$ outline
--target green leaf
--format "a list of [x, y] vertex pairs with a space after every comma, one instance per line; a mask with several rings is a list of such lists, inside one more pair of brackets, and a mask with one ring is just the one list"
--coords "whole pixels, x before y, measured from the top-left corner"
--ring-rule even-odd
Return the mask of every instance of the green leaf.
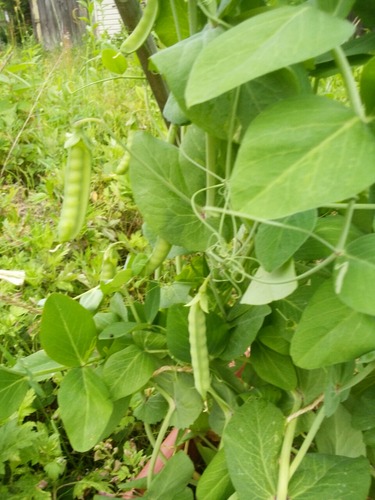
[[54, 293], [48, 297], [44, 306], [41, 325], [40, 340], [43, 348], [51, 359], [63, 365], [72, 367], [77, 366], [84, 365], [95, 348], [96, 338], [96, 327], [91, 313], [82, 306], [72, 299], [66, 296]]
[[261, 224], [257, 232], [255, 239], [255, 248], [256, 256], [265, 270], [270, 272], [284, 264], [287, 260], [291, 258], [301, 245], [305, 242], [309, 235], [313, 230], [317, 221], [317, 215], [315, 210], [311, 210], [306, 212], [296, 213], [290, 216], [277, 221], [290, 227], [281, 227], [265, 224]]
[[[318, 218], [314, 232], [315, 235], [324, 240], [329, 244], [334, 247], [338, 244], [341, 235], [343, 231], [345, 222], [345, 217], [338, 214], [334, 215], [329, 215], [325, 217]], [[311, 236], [297, 251], [295, 255], [295, 260], [301, 260], [312, 261], [326, 258], [332, 253], [332, 249], [327, 246], [322, 242]], [[347, 242], [350, 242], [364, 234], [355, 225], [351, 224], [348, 235]]]
[[113, 399], [119, 399], [132, 394], [141, 389], [150, 379], [155, 369], [155, 362], [153, 357], [141, 350], [136, 345], [132, 345], [110, 356], [104, 365], [103, 370], [103, 377], [105, 382], [109, 388]]
[[[335, 201], [353, 196], [370, 185], [375, 181], [375, 172], [372, 166], [375, 162], [375, 142], [372, 134], [365, 124], [348, 108], [337, 102], [318, 96], [311, 96], [284, 101], [276, 104], [261, 114], [250, 124], [240, 147], [230, 182], [230, 186], [233, 209], [254, 218], [275, 219], [320, 206]], [[347, 168], [348, 162], [352, 168]]]
[[310, 301], [303, 314], [291, 343], [291, 355], [296, 365], [308, 369], [318, 368], [355, 359], [365, 353], [375, 349], [375, 340], [374, 336], [375, 318], [355, 311], [342, 303], [334, 293], [332, 282], [328, 281], [319, 288]]
[[294, 262], [291, 258], [290, 260], [278, 268], [269, 273], [263, 267], [259, 267], [244, 294], [240, 303], [254, 305], [263, 305], [285, 298], [294, 292], [298, 287], [294, 265]]
[[[152, 137], [145, 133], [137, 133], [134, 138], [132, 146], [132, 159], [130, 163], [130, 177], [136, 203], [145, 220], [152, 230], [173, 244], [185, 247], [190, 250], [205, 250], [209, 243], [212, 232], [201, 221], [192, 209], [191, 198], [197, 191], [205, 186], [205, 173], [196, 166], [187, 171], [179, 167], [179, 150], [174, 146]], [[204, 202], [198, 196], [197, 203]]]
[[[168, 0], [159, 0], [159, 13], [154, 28], [154, 30], [162, 44], [166, 46], [174, 45], [179, 41], [188, 37], [190, 33], [186, 0], [174, 0], [173, 7], [176, 17], [174, 18], [171, 2]], [[177, 27], [175, 23], [175, 22], [177, 22]]]
[[167, 322], [166, 329], [166, 333], [168, 349], [173, 357], [180, 361], [187, 363], [191, 363], [189, 336], [188, 325], [188, 316], [189, 310], [185, 305], [179, 304], [171, 306], [168, 310]]
[[375, 303], [374, 299], [375, 289], [375, 234], [368, 234], [350, 243], [345, 250], [344, 254], [339, 257], [336, 262], [334, 267], [335, 291], [342, 302], [353, 309], [366, 314], [375, 315]]
[[248, 499], [250, 490], [252, 500], [267, 500], [275, 497], [277, 488], [277, 481], [279, 464], [278, 463], [284, 432], [285, 418], [279, 409], [271, 403], [263, 400], [250, 400], [241, 407], [234, 415], [226, 427], [223, 438], [225, 454], [229, 472], [232, 482], [241, 500]]
[[152, 58], [153, 62], [164, 77], [182, 113], [194, 123], [207, 132], [222, 139], [227, 139], [232, 127], [231, 122], [232, 113], [237, 113], [239, 124], [245, 131], [249, 122], [262, 110], [272, 103], [300, 92], [305, 92], [306, 88], [301, 84], [302, 80], [294, 68], [284, 68], [278, 71], [261, 77], [241, 87], [238, 98], [237, 112], [232, 109], [235, 98], [235, 91], [228, 92], [217, 98], [188, 108], [185, 101], [185, 90], [191, 68], [203, 48], [222, 33], [221, 27], [215, 29], [205, 30], [171, 47], [156, 54]]
[[220, 355], [221, 359], [230, 361], [239, 356], [243, 355], [246, 350], [252, 343], [255, 339], [263, 323], [265, 317], [272, 311], [268, 306], [262, 306], [254, 307], [242, 305], [239, 307], [239, 311], [244, 311], [234, 321], [234, 328], [230, 335], [226, 350]]
[[33, 380], [40, 381], [52, 378], [54, 374], [53, 369], [56, 372], [61, 371], [64, 367], [60, 364], [55, 362], [46, 354], [44, 350], [39, 350], [28, 356], [27, 357], [18, 359], [16, 364], [12, 368], [12, 370], [25, 374], [32, 375]]
[[297, 378], [294, 366], [290, 357], [278, 353], [259, 343], [255, 342], [251, 348], [251, 362], [256, 373], [265, 381], [285, 390], [289, 391], [295, 389], [297, 385]]
[[122, 53], [115, 49], [109, 48], [104, 48], [101, 53], [102, 62], [104, 67], [110, 71], [116, 74], [122, 74], [126, 71], [128, 64], [126, 59]]
[[322, 10], [336, 16], [344, 18], [348, 16], [356, 0], [315, 0], [316, 5]]
[[28, 380], [25, 376], [2, 367], [0, 367], [0, 420], [5, 419], [14, 413], [18, 409], [24, 398], [29, 388]]
[[351, 423], [351, 414], [340, 404], [334, 415], [324, 420], [320, 427], [315, 439], [319, 453], [324, 453], [328, 454], [345, 456], [354, 458], [361, 456], [366, 456], [366, 447], [363, 440], [363, 436], [361, 431], [354, 429]]
[[290, 340], [282, 329], [278, 329], [273, 325], [268, 325], [261, 329], [257, 338], [264, 345], [275, 351], [280, 354], [285, 355], [289, 355], [290, 347]]
[[288, 497], [294, 500], [314, 500], [321, 499], [332, 500], [336, 499], [345, 500], [365, 500], [371, 483], [370, 466], [366, 458], [351, 458], [331, 455], [311, 454], [307, 454], [304, 458], [300, 466], [292, 478], [288, 492]]
[[170, 425], [183, 429], [189, 427], [197, 419], [201, 412], [203, 406], [201, 397], [195, 388], [193, 375], [188, 373], [177, 372], [173, 373], [163, 373], [157, 376], [155, 380], [158, 385], [173, 398], [175, 409], [171, 419]]
[[181, 493], [185, 488], [191, 479], [194, 471], [194, 467], [193, 464], [189, 458], [183, 451], [179, 451], [171, 458], [166, 463], [166, 464], [159, 474], [156, 475], [151, 484], [145, 496], [150, 500], [161, 500], [179, 498], [179, 492]]
[[186, 100], [189, 106], [209, 100], [258, 77], [287, 66], [310, 59], [343, 43], [353, 34], [354, 27], [348, 22], [329, 15], [307, 5], [297, 7], [283, 7], [264, 12], [245, 21], [224, 33], [207, 45], [198, 56], [192, 69], [186, 90]]
[[91, 367], [82, 367], [70, 370], [64, 378], [58, 392], [58, 401], [61, 417], [70, 442], [74, 450], [81, 452], [87, 451], [95, 445], [100, 439], [107, 426], [113, 411], [113, 404], [110, 398], [109, 391], [101, 378], [93, 371]]
[[165, 416], [168, 409], [168, 405], [164, 397], [160, 394], [156, 393], [149, 398], [134, 409], [134, 415], [137, 419], [141, 420], [145, 423], [151, 425], [157, 423], [162, 420]]
[[355, 429], [364, 430], [362, 431], [369, 430], [375, 428], [375, 422], [373, 417], [375, 413], [375, 387], [371, 386], [364, 391], [356, 400], [351, 411], [352, 413], [352, 424]]
[[196, 493], [197, 500], [227, 500], [230, 495], [234, 492], [234, 488], [230, 479], [225, 457], [224, 449], [222, 447], [216, 454], [208, 466], [204, 471], [198, 482]]

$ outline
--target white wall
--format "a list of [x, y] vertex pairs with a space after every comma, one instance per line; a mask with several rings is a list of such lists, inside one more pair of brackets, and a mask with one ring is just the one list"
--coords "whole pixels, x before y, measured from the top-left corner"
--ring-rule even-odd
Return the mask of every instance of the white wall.
[[102, 2], [95, 2], [95, 12], [96, 20], [99, 25], [98, 30], [99, 34], [104, 33], [102, 32], [107, 31], [110, 36], [114, 35], [120, 32], [122, 27], [122, 21], [114, 0], [102, 0]]

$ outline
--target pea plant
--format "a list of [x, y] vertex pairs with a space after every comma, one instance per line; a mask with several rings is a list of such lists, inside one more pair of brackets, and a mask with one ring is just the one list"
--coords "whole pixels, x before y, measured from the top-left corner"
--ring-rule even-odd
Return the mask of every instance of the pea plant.
[[[123, 48], [126, 54], [138, 49], [153, 29], [160, 49], [150, 58], [150, 69], [162, 76], [170, 92], [163, 113], [169, 129], [155, 136], [143, 131], [135, 132], [128, 150], [129, 176], [135, 201], [144, 221], [143, 232], [150, 244], [150, 254], [129, 252], [125, 263], [117, 261], [122, 242], [113, 243], [103, 259], [103, 280], [77, 300], [54, 292], [44, 303], [40, 335], [42, 350], [0, 369], [0, 418], [6, 422], [21, 404], [30, 388], [42, 398], [45, 381], [56, 379], [59, 417], [74, 451], [85, 452], [116, 431], [128, 409], [143, 425], [153, 449], [146, 472], [132, 481], [116, 484], [117, 493], [127, 498], [220, 500], [253, 499], [334, 499], [363, 500], [374, 497], [375, 435], [375, 238], [375, 144], [373, 120], [375, 105], [374, 15], [363, 0], [248, 1], [150, 0], [135, 36], [130, 35]], [[63, 212], [64, 241], [78, 234], [83, 223], [82, 205], [66, 202], [72, 213]], [[86, 163], [86, 144], [80, 135], [70, 144], [79, 154], [68, 172], [69, 182], [78, 181], [78, 163]], [[327, 95], [327, 80], [345, 88], [344, 98]], [[175, 434], [168, 460], [161, 450], [171, 428]]]

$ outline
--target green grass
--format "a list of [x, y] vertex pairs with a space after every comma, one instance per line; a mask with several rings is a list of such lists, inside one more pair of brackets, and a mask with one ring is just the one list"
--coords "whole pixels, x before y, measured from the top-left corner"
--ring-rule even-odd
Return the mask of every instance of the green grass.
[[[98, 285], [104, 252], [112, 244], [118, 241], [119, 266], [123, 266], [129, 251], [142, 251], [147, 243], [141, 233], [141, 220], [134, 204], [127, 175], [115, 175], [116, 168], [125, 152], [121, 144], [126, 142], [129, 130], [149, 130], [155, 135], [162, 133], [164, 125], [159, 116], [136, 60], [132, 58], [124, 78], [111, 79], [112, 75], [102, 66], [99, 41], [97, 45], [46, 53], [35, 43], [21, 49], [7, 48], [0, 57], [0, 270], [25, 271], [25, 283], [19, 286], [0, 279], [0, 363], [12, 367], [19, 358], [40, 349], [38, 337], [43, 301], [53, 292], [58, 291], [76, 297]], [[146, 441], [130, 416], [126, 418], [114, 439], [101, 443], [89, 453], [78, 455], [72, 451], [63, 431], [54, 422], [56, 378], [52, 383], [42, 382], [36, 392], [30, 392], [14, 422], [15, 428], [0, 427], [7, 439], [0, 446], [0, 497], [19, 499], [27, 499], [62, 498], [85, 498], [94, 491], [114, 491], [117, 483], [137, 474], [145, 459]], [[89, 207], [84, 228], [74, 241], [62, 244], [57, 242], [57, 227], [62, 201], [64, 169], [66, 159], [65, 140], [76, 119], [96, 119], [86, 123], [85, 132], [93, 143], [93, 169]]]

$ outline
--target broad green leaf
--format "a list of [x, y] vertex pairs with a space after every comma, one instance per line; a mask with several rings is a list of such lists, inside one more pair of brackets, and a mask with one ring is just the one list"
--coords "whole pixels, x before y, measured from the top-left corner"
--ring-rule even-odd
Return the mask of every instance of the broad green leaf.
[[185, 488], [191, 479], [194, 471], [194, 466], [190, 459], [183, 451], [179, 451], [171, 458], [167, 461], [160, 473], [155, 476], [145, 496], [146, 499], [155, 500], [160, 500], [184, 498], [179, 495]]
[[234, 329], [230, 333], [229, 340], [224, 352], [221, 354], [220, 358], [229, 361], [234, 359], [239, 356], [243, 355], [246, 350], [252, 343], [255, 339], [263, 323], [265, 317], [270, 314], [271, 310], [268, 306], [251, 307], [245, 305], [241, 305], [239, 311], [244, 310], [245, 312], [241, 314], [234, 320], [233, 325]]
[[53, 369], [57, 372], [61, 371], [64, 367], [58, 363], [54, 361], [46, 354], [44, 350], [40, 350], [26, 357], [18, 359], [17, 363], [12, 367], [12, 370], [25, 374], [32, 375], [32, 380], [40, 381], [52, 378], [54, 374]]
[[117, 50], [112, 48], [104, 48], [101, 53], [102, 62], [104, 67], [113, 73], [122, 75], [126, 71], [128, 64], [126, 59], [123, 54]]
[[291, 355], [296, 365], [308, 369], [318, 368], [355, 359], [365, 353], [375, 349], [375, 339], [374, 334], [375, 318], [355, 311], [342, 303], [334, 293], [332, 281], [328, 281], [319, 288], [310, 301], [303, 314], [291, 343]]
[[[191, 363], [188, 323], [188, 318], [189, 308], [181, 304], [169, 307], [167, 319], [167, 341], [168, 349], [174, 357], [181, 361]], [[214, 313], [209, 313], [206, 317], [206, 328], [207, 346], [210, 357], [218, 357], [226, 347], [228, 341], [227, 324], [220, 316]]]
[[333, 15], [344, 18], [347, 17], [356, 0], [313, 0], [313, 4], [315, 3], [320, 9]]
[[91, 313], [82, 306], [72, 299], [66, 296], [54, 293], [48, 297], [44, 306], [41, 325], [40, 340], [43, 348], [51, 359], [63, 365], [72, 367], [77, 366], [84, 365], [95, 348], [97, 334], [95, 324]]
[[105, 327], [99, 335], [99, 339], [112, 339], [122, 337], [126, 337], [138, 327], [147, 327], [147, 324], [141, 324], [134, 322], [126, 322], [120, 321], [122, 322], [115, 322]]
[[126, 414], [129, 407], [130, 400], [130, 396], [117, 400], [113, 402], [113, 410], [110, 418], [100, 438], [100, 442], [106, 438], [112, 434], [123, 418]]
[[375, 161], [375, 142], [371, 131], [350, 109], [337, 102], [318, 96], [308, 96], [284, 101], [276, 104], [261, 114], [250, 124], [239, 150], [230, 182], [231, 197], [233, 209], [251, 217], [269, 219], [276, 219], [356, 195], [375, 181], [375, 170], [371, 168]]
[[[326, 258], [334, 251], [328, 245], [335, 247], [338, 243], [344, 228], [345, 220], [344, 216], [336, 214], [337, 215], [329, 215], [325, 217], [318, 218], [313, 234], [328, 243], [326, 245], [321, 240], [311, 237], [302, 245], [295, 255], [295, 260], [301, 260], [312, 261]], [[351, 224], [346, 242], [350, 242], [363, 235], [362, 231], [352, 224]]]
[[152, 356], [141, 350], [136, 345], [132, 345], [110, 356], [104, 365], [103, 370], [103, 378], [110, 390], [113, 400], [119, 399], [134, 393], [141, 389], [150, 379], [155, 369], [155, 362]]
[[189, 427], [198, 417], [202, 410], [202, 400], [194, 385], [194, 379], [192, 374], [180, 372], [171, 373], [170, 371], [159, 375], [155, 378], [156, 383], [173, 398], [175, 409], [169, 424], [182, 429]]
[[291, 258], [289, 261], [271, 272], [267, 272], [262, 266], [259, 267], [244, 294], [240, 303], [254, 305], [264, 305], [284, 298], [292, 294], [298, 287], [294, 265], [294, 262]]
[[297, 378], [294, 366], [290, 357], [278, 353], [259, 343], [255, 342], [251, 348], [251, 363], [257, 375], [267, 382], [272, 384], [282, 389], [289, 391], [295, 389], [297, 385]]
[[154, 28], [154, 30], [162, 44], [166, 46], [174, 45], [179, 41], [188, 37], [189, 35], [189, 24], [187, 4], [186, 4], [185, 0], [174, 0], [172, 5], [170, 0], [159, 0], [159, 13]]
[[[145, 133], [137, 133], [134, 138], [132, 148], [132, 159], [130, 165], [130, 177], [136, 203], [138, 207], [150, 228], [173, 244], [182, 246], [190, 250], [205, 250], [209, 243], [212, 232], [201, 221], [192, 209], [191, 198], [197, 191], [205, 186], [205, 173], [198, 167], [193, 168], [187, 172], [179, 167], [179, 150], [174, 146], [152, 137]], [[202, 203], [203, 199], [198, 197], [195, 202]]]
[[168, 404], [164, 397], [160, 394], [156, 393], [136, 407], [133, 412], [136, 418], [143, 421], [144, 423], [152, 425], [162, 420], [165, 416], [168, 409]]
[[361, 21], [365, 27], [372, 28], [375, 24], [375, 0], [356, 0], [353, 10], [356, 15]]
[[29, 388], [29, 384], [25, 375], [13, 372], [6, 368], [0, 366], [0, 420], [5, 419], [14, 413], [18, 409], [24, 398]]
[[64, 378], [58, 392], [58, 401], [61, 417], [70, 442], [74, 450], [81, 452], [87, 451], [95, 445], [100, 439], [107, 426], [113, 411], [113, 404], [110, 398], [109, 391], [101, 378], [93, 371], [91, 367], [82, 367], [70, 370]]
[[354, 429], [351, 423], [351, 414], [340, 404], [334, 415], [324, 420], [320, 427], [315, 439], [317, 446], [318, 452], [327, 454], [338, 455], [355, 458], [361, 456], [366, 456], [366, 447], [363, 440], [363, 436], [361, 431]]
[[274, 325], [270, 324], [261, 329], [257, 338], [262, 344], [266, 346], [280, 354], [285, 355], [289, 355], [290, 347], [290, 339], [285, 333], [282, 329], [277, 329]]
[[306, 406], [311, 403], [324, 393], [328, 383], [328, 375], [326, 369], [319, 369], [307, 370], [296, 368], [296, 371], [298, 379], [298, 390], [303, 398], [303, 405]]
[[230, 479], [225, 457], [224, 449], [222, 447], [216, 454], [208, 466], [204, 471], [198, 482], [196, 493], [197, 500], [227, 500], [230, 495], [234, 492], [234, 488]]
[[332, 416], [337, 410], [342, 402], [346, 401], [350, 393], [350, 389], [338, 390], [338, 388], [341, 388], [351, 381], [356, 368], [354, 359], [347, 362], [332, 365], [324, 369], [327, 373], [327, 381], [324, 393], [324, 413], [327, 418]]
[[352, 424], [355, 429], [364, 430], [369, 430], [375, 428], [375, 421], [374, 417], [375, 411], [375, 387], [371, 386], [364, 391], [359, 397], [355, 399], [355, 403], [351, 411], [352, 415]]
[[147, 320], [151, 325], [154, 320], [159, 310], [160, 306], [160, 287], [158, 282], [149, 280], [144, 305], [145, 315]]
[[344, 254], [339, 257], [334, 265], [335, 291], [342, 302], [353, 309], [366, 314], [375, 315], [375, 303], [374, 299], [375, 289], [375, 234], [368, 234], [350, 243], [345, 250]]
[[176, 282], [171, 284], [163, 284], [161, 289], [160, 306], [161, 309], [167, 309], [174, 305], [179, 304], [184, 304], [189, 302], [189, 294], [191, 285], [184, 283], [180, 283]]
[[307, 239], [314, 228], [317, 221], [317, 215], [314, 209], [309, 211], [293, 214], [276, 222], [286, 225], [285, 227], [261, 224], [257, 232], [255, 239], [255, 251], [256, 255], [264, 269], [269, 273], [284, 264], [298, 249]]
[[315, 500], [319, 499], [332, 500], [366, 500], [371, 481], [370, 468], [369, 462], [364, 458], [351, 458], [339, 456], [316, 454], [308, 454], [304, 458], [300, 466], [292, 478], [290, 484], [288, 492], [288, 497], [292, 500]]
[[188, 317], [189, 309], [185, 306], [181, 304], [177, 304], [171, 306], [168, 310], [166, 333], [168, 349], [173, 357], [180, 361], [187, 363], [191, 363], [188, 324]]
[[236, 112], [238, 119], [236, 126], [240, 125], [244, 130], [253, 118], [269, 105], [284, 98], [293, 96], [297, 93], [306, 91], [306, 87], [302, 84], [303, 80], [294, 68], [284, 68], [278, 71], [261, 77], [241, 87], [238, 99], [237, 112], [233, 108], [235, 97], [235, 91], [228, 92], [219, 97], [189, 108], [186, 106], [185, 95], [186, 86], [192, 66], [203, 48], [222, 33], [221, 27], [215, 29], [205, 30], [165, 50], [159, 52], [152, 57], [153, 62], [164, 77], [182, 113], [194, 123], [207, 132], [222, 139], [227, 139], [232, 126], [231, 121], [232, 112]]
[[258, 77], [287, 66], [310, 59], [343, 43], [352, 35], [354, 28], [349, 22], [336, 18], [310, 6], [304, 5], [299, 7], [283, 7], [264, 12], [245, 21], [224, 33], [207, 45], [198, 56], [192, 69], [186, 90], [186, 101], [189, 106], [209, 100]]
[[248, 500], [250, 491], [252, 500], [268, 500], [275, 497], [277, 488], [277, 481], [279, 464], [278, 463], [284, 433], [285, 419], [279, 408], [264, 400], [250, 400], [237, 410], [225, 429], [223, 438], [225, 454], [230, 477], [240, 500]]

